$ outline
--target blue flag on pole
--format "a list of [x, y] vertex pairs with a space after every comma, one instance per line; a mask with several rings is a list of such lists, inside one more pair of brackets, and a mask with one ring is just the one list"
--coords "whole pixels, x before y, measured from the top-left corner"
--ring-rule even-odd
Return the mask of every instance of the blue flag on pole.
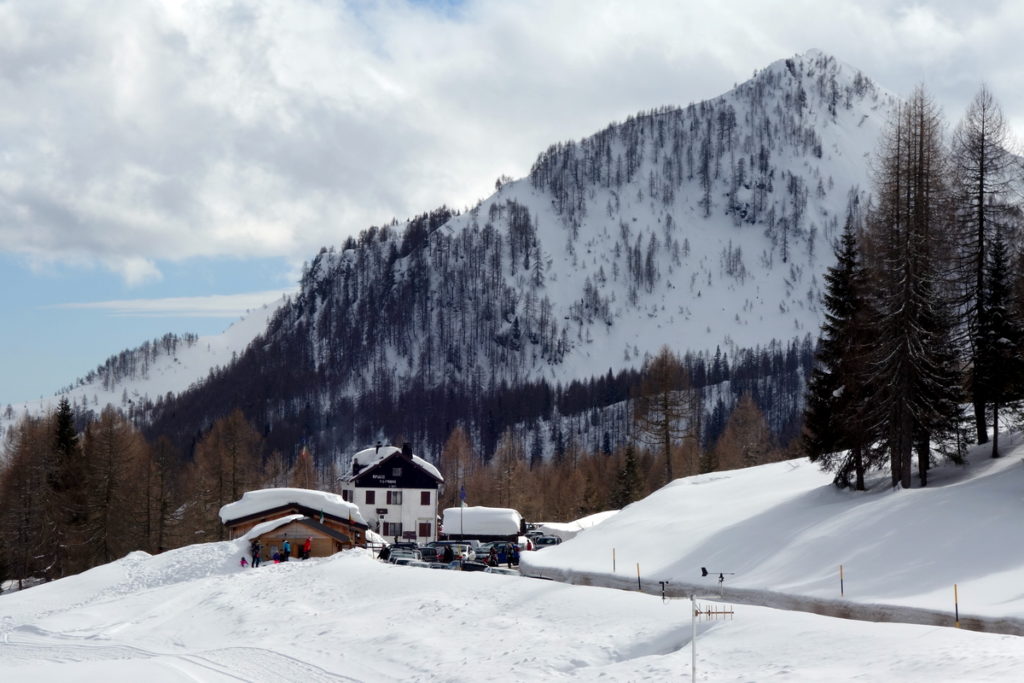
[[460, 488], [460, 500], [464, 502], [465, 502], [466, 498], [466, 491], [464, 486], [463, 484]]

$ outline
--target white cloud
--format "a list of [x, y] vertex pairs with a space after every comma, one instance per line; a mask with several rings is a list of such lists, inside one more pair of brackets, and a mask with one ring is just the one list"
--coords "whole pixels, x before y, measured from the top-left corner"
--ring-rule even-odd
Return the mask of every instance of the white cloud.
[[48, 308], [108, 311], [111, 315], [121, 317], [162, 317], [173, 318], [188, 317], [239, 318], [249, 311], [278, 300], [284, 295], [293, 293], [297, 289], [293, 288], [288, 290], [275, 290], [226, 295], [212, 295], [192, 297], [178, 297], [154, 299], [135, 299], [57, 304]]
[[379, 3], [303, 0], [68, 3], [53, 1], [0, 4], [0, 61], [0, 250], [50, 262], [85, 261], [120, 273], [128, 284], [157, 280], [161, 261], [218, 256], [303, 258], [368, 226], [447, 204], [461, 208], [488, 194], [498, 174], [524, 175], [538, 153], [553, 142], [587, 135], [638, 110], [714, 97], [770, 62], [813, 47], [825, 49], [900, 95], [924, 79], [954, 122], [982, 80], [986, 80], [1014, 122], [1023, 119], [1024, 98], [1016, 46], [1024, 15], [1015, 2], [998, 3], [984, 13], [955, 2], [912, 3], [738, 2], [723, 3], [585, 1], [468, 2], [437, 7], [398, 1]]

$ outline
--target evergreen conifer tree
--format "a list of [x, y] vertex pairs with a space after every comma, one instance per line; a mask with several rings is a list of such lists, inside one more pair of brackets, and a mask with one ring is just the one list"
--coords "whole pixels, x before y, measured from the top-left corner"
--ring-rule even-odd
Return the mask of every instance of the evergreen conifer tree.
[[873, 438], [864, 418], [869, 391], [866, 379], [865, 354], [871, 334], [867, 324], [870, 317], [866, 272], [861, 261], [854, 208], [852, 203], [841, 239], [836, 248], [836, 264], [825, 274], [826, 290], [824, 298], [825, 318], [819, 339], [815, 365], [808, 384], [805, 400], [803, 447], [811, 461], [820, 463], [823, 469], [834, 472], [836, 486], [848, 487], [851, 473], [855, 476], [855, 490], [864, 490], [864, 474], [867, 464], [867, 450]]
[[642, 485], [637, 457], [633, 445], [626, 445], [623, 464], [618, 472], [615, 486], [613, 490], [610, 505], [613, 509], [620, 509], [640, 498]]
[[983, 304], [987, 314], [978, 333], [991, 353], [975, 367], [975, 374], [980, 382], [987, 388], [986, 394], [993, 407], [992, 457], [999, 457], [998, 429], [1000, 408], [1008, 399], [1019, 396], [1024, 375], [1024, 333], [1020, 321], [1016, 319], [1008, 268], [1007, 246], [1000, 230], [990, 242], [987, 260]]

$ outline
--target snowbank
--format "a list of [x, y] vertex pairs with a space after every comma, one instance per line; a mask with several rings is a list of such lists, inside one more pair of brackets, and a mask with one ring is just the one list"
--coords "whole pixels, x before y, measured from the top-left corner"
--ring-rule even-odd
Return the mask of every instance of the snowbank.
[[537, 530], [544, 534], [557, 537], [564, 541], [572, 539], [579, 533], [595, 526], [616, 515], [620, 511], [616, 510], [612, 510], [593, 514], [583, 518], [570, 522], [565, 523], [549, 522], [542, 523], [537, 525]]

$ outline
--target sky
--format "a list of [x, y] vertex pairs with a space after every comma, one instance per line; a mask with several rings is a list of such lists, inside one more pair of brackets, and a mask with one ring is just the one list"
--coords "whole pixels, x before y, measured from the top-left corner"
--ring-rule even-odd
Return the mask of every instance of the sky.
[[[694, 681], [737, 681], [942, 683], [948, 681], [1007, 682], [1024, 680], [1024, 637], [1004, 633], [1008, 627], [1024, 634], [1024, 597], [1019, 586], [1024, 559], [1024, 528], [1016, 515], [1024, 482], [1020, 435], [1004, 439], [1006, 457], [991, 460], [987, 447], [975, 447], [967, 466], [936, 465], [926, 489], [891, 490], [887, 472], [872, 472], [866, 493], [835, 489], [829, 475], [804, 459], [679, 479], [554, 547], [521, 553], [521, 576], [389, 565], [361, 547], [324, 558], [242, 568], [248, 539], [191, 545], [152, 556], [141, 551], [75, 576], [0, 596], [0, 679], [51, 682], [303, 681], [462, 682], [498, 679], [521, 681]], [[690, 593], [700, 610], [732, 613], [692, 620]], [[278, 522], [270, 520], [250, 532], [261, 535]], [[578, 585], [529, 577], [565, 578]], [[822, 616], [842, 612], [855, 618]], [[968, 630], [978, 624], [993, 632]]]
[[218, 334], [240, 315], [294, 290], [304, 262], [361, 230], [439, 207], [468, 208], [491, 193], [498, 176], [523, 177], [539, 153], [552, 143], [586, 136], [643, 109], [694, 102], [722, 94], [771, 62], [814, 48], [822, 48], [900, 96], [924, 82], [953, 124], [983, 81], [993, 91], [1015, 132], [1024, 131], [1024, 72], [1019, 67], [1019, 36], [1024, 26], [1024, 6], [1014, 2], [670, 2], [621, 3], [613, 0], [486, 2], [348, 2], [341, 0], [186, 1], [114, 0], [84, 4], [41, 0], [0, 3], [0, 227], [0, 405], [51, 395], [118, 352], [167, 333]]

